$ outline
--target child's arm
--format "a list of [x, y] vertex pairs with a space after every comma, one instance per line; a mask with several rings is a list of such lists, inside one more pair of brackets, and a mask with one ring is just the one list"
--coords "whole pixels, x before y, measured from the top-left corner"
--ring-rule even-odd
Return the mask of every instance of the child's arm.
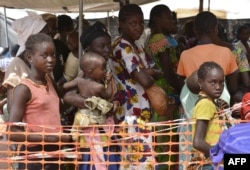
[[193, 147], [198, 150], [204, 153], [206, 155], [204, 156], [209, 156], [209, 151], [211, 147], [212, 146], [208, 144], [205, 140], [205, 138], [208, 126], [209, 120], [204, 120], [198, 119], [196, 122], [196, 127], [194, 135], [193, 143]]
[[63, 84], [63, 86], [62, 86], [64, 90], [64, 91], [68, 91], [73, 89], [77, 89], [78, 85], [78, 81], [79, 77], [76, 77], [76, 78]]
[[160, 70], [162, 69], [160, 69], [155, 65], [154, 67], [150, 68], [146, 68], [145, 71], [155, 79], [157, 80], [158, 79], [162, 77], [163, 76], [163, 72]]

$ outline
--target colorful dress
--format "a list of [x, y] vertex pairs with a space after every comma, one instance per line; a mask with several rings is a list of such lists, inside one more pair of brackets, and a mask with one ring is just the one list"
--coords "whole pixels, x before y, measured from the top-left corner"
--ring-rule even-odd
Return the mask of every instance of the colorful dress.
[[[155, 34], [149, 39], [147, 47], [147, 53], [150, 54], [157, 66], [161, 69], [164, 67], [160, 61], [159, 54], [164, 52], [167, 51], [171, 60], [172, 64], [172, 68], [175, 72], [176, 71], [178, 62], [177, 51], [176, 46], [177, 48], [177, 43], [173, 38], [166, 36], [163, 34]], [[179, 96], [176, 92], [175, 88], [170, 85], [167, 81], [167, 79], [163, 77], [157, 80], [156, 79], [156, 84], [162, 87], [166, 92], [169, 98], [169, 100], [171, 96], [173, 104], [177, 104], [178, 106]], [[157, 145], [154, 149], [158, 152], [167, 152], [171, 146], [161, 144], [163, 145]], [[171, 136], [161, 135], [156, 138], [157, 142], [162, 143], [169, 142]], [[156, 113], [154, 113], [154, 121], [156, 122], [160, 122], [169, 120], [170, 119], [166, 116], [160, 116]], [[167, 155], [161, 155], [157, 156], [157, 158], [160, 163], [169, 161], [169, 156]], [[176, 107], [176, 108], [171, 115], [174, 119], [178, 119], [179, 117], [178, 107]], [[164, 126], [160, 126], [156, 128], [157, 131], [168, 128], [168, 127]], [[167, 163], [166, 165], [162, 165], [161, 164], [160, 169], [166, 170], [168, 167]], [[176, 136], [172, 138], [172, 142], [177, 142], [178, 138]], [[176, 161], [176, 157], [175, 159], [173, 155], [170, 161]]]
[[[145, 67], [152, 67], [154, 64], [147, 55], [145, 55], [144, 49], [137, 45], [139, 53], [136, 53], [134, 48], [129, 42], [119, 37], [115, 39], [112, 46], [113, 50], [113, 56], [110, 61], [110, 65], [115, 80], [117, 84], [117, 94], [116, 99], [120, 102], [121, 106], [117, 114], [117, 118], [122, 122], [128, 126], [127, 131], [128, 139], [123, 141], [123, 150], [124, 154], [122, 157], [122, 161], [123, 163], [121, 169], [128, 170], [150, 170], [154, 168], [152, 161], [154, 161], [154, 157], [152, 154], [153, 149], [152, 146], [152, 135], [148, 132], [151, 132], [151, 127], [144, 123], [151, 121], [151, 109], [148, 98], [142, 86], [134, 80], [131, 74], [134, 70], [140, 68], [141, 61]], [[138, 133], [147, 133], [147, 135], [142, 135], [138, 136]]]

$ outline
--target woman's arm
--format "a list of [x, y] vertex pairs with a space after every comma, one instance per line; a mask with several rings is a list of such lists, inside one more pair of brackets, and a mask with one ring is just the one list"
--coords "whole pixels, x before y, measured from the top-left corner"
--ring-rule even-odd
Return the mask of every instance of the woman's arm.
[[146, 70], [142, 68], [143, 69], [138, 69], [134, 70], [131, 74], [135, 81], [139, 83], [144, 89], [146, 89], [150, 87], [154, 84], [154, 80], [152, 76], [148, 74]]
[[167, 49], [165, 52], [159, 53], [159, 60], [162, 66], [162, 69], [164, 73], [164, 76], [172, 87], [174, 87], [179, 94], [180, 92], [182, 87], [179, 83], [178, 77], [176, 73], [173, 69], [172, 61], [171, 61], [170, 57], [167, 52]]
[[150, 75], [156, 80], [162, 77], [164, 74], [161, 70], [162, 69], [160, 69], [155, 65], [154, 67], [145, 69], [146, 72]]
[[238, 74], [238, 70], [234, 72], [231, 74], [226, 76], [227, 82], [228, 92], [229, 90], [230, 95], [234, 95], [232, 94], [236, 93], [238, 86], [238, 78], [237, 80]]
[[198, 150], [202, 152], [207, 156], [209, 156], [209, 151], [211, 147], [212, 146], [208, 144], [205, 140], [205, 138], [207, 131], [209, 121], [207, 120], [202, 120], [198, 119], [196, 122], [196, 127], [194, 135], [193, 143], [193, 147]]

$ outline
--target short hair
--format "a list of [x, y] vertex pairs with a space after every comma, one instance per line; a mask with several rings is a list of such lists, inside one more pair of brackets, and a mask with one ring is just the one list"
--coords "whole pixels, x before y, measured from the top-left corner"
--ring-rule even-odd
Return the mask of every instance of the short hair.
[[196, 33], [200, 36], [203, 35], [207, 35], [211, 33], [213, 29], [217, 26], [218, 22], [217, 17], [212, 13], [208, 11], [203, 11], [205, 12], [202, 12], [196, 15], [195, 19], [194, 20], [194, 25]]
[[244, 24], [245, 25], [240, 25], [237, 30], [237, 38], [239, 39], [240, 36], [244, 30], [249, 30], [250, 28], [248, 25]]
[[26, 42], [25, 45], [25, 51], [28, 53], [33, 53], [35, 49], [37, 44], [39, 43], [46, 42], [52, 43], [54, 45], [52, 38], [48, 35], [43, 33], [37, 33], [39, 34], [35, 34], [30, 36], [29, 37]]
[[80, 58], [80, 67], [83, 71], [83, 72], [87, 70], [93, 69], [95, 66], [97, 60], [101, 58], [102, 59], [105, 61], [106, 61], [104, 57], [96, 53], [90, 52], [84, 52], [84, 53]]
[[58, 22], [58, 32], [60, 32], [64, 30], [66, 27], [66, 29], [70, 29], [74, 27], [73, 20], [70, 16], [66, 15], [60, 15], [56, 18], [58, 19], [57, 24]]
[[218, 64], [212, 61], [208, 61], [210, 62], [205, 62], [201, 65], [200, 66], [197, 72], [198, 78], [202, 80], [204, 80], [208, 72], [213, 69], [217, 69], [222, 71], [224, 75], [224, 72], [221, 66]]
[[125, 21], [132, 16], [136, 14], [142, 15], [143, 17], [143, 12], [140, 6], [136, 4], [126, 4], [128, 5], [124, 5], [120, 10], [118, 16], [119, 22], [123, 22]]
[[154, 27], [155, 21], [155, 19], [161, 16], [164, 11], [169, 11], [171, 14], [171, 11], [168, 6], [161, 4], [159, 5], [157, 5], [152, 8], [150, 12], [150, 17], [148, 25], [151, 29], [153, 25]]

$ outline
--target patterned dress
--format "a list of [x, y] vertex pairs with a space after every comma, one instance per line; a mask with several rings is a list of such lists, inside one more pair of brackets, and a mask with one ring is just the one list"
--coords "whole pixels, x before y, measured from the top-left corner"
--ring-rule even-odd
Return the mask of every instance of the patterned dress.
[[[160, 62], [159, 54], [164, 52], [167, 51], [171, 60], [172, 64], [172, 68], [175, 72], [177, 67], [178, 62], [178, 58], [177, 43], [173, 38], [165, 36], [164, 34], [158, 33], [160, 34], [156, 34], [152, 35], [149, 40], [147, 46], [147, 53], [151, 55], [154, 61], [159, 68], [163, 69], [164, 65]], [[157, 80], [156, 79], [156, 84], [160, 86], [164, 89], [167, 94], [169, 99], [169, 103], [174, 104], [176, 106], [170, 114], [169, 118], [166, 116], [160, 116], [156, 113], [154, 113], [154, 118], [152, 119], [156, 122], [159, 122], [166, 121], [179, 118], [178, 103], [179, 105], [179, 96], [176, 92], [175, 88], [170, 85], [165, 77], [164, 77]], [[165, 143], [170, 141], [170, 137], [172, 142], [177, 142], [178, 138], [177, 136], [173, 136], [161, 135], [156, 138], [157, 143]], [[158, 161], [162, 163], [164, 162], [166, 163], [170, 158], [172, 163], [177, 161], [177, 156], [170, 156], [165, 154], [161, 154], [157, 156]], [[166, 152], [171, 148], [172, 151], [177, 151], [176, 146], [167, 145], [161, 144], [162, 145], [157, 145], [155, 148], [156, 152]], [[170, 168], [167, 164], [163, 164], [159, 166], [159, 170], [166, 170]], [[165, 126], [159, 126], [155, 129], [158, 131], [169, 128]], [[165, 134], [168, 131], [164, 131]], [[176, 129], [173, 130], [176, 132]]]
[[[121, 157], [123, 162], [121, 169], [132, 170], [148, 170], [155, 169], [152, 163], [154, 160], [154, 156], [152, 156], [152, 144], [151, 127], [145, 124], [151, 120], [151, 109], [148, 98], [142, 86], [134, 80], [131, 74], [134, 70], [139, 69], [142, 63], [145, 67], [152, 67], [154, 64], [147, 55], [145, 55], [144, 49], [137, 45], [137, 49], [138, 53], [136, 53], [134, 47], [129, 42], [119, 37], [115, 39], [112, 46], [113, 50], [113, 56], [110, 61], [110, 65], [115, 80], [117, 84], [117, 94], [116, 99], [120, 102], [121, 106], [118, 111], [117, 116], [120, 121], [128, 126], [126, 133], [128, 134], [128, 138], [122, 142], [123, 144], [123, 150], [125, 154]], [[148, 133], [144, 135], [139, 135], [142, 133]]]

